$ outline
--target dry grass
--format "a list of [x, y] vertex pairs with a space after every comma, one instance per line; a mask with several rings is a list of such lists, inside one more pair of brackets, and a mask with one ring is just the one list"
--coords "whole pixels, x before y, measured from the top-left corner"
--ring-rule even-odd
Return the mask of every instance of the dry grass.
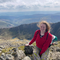
[[29, 43], [29, 41], [25, 39], [26, 40], [20, 40], [17, 38], [13, 38], [15, 39], [5, 40], [0, 39], [0, 44], [6, 44], [4, 43], [10, 44], [14, 44], [12, 45], [20, 44], [18, 45], [22, 44], [26, 44], [28, 41]]

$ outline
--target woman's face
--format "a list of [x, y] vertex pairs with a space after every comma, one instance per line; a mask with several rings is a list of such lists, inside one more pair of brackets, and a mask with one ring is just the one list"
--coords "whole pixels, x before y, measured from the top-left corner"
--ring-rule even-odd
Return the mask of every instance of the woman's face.
[[40, 30], [42, 31], [46, 31], [46, 25], [42, 23], [40, 26]]

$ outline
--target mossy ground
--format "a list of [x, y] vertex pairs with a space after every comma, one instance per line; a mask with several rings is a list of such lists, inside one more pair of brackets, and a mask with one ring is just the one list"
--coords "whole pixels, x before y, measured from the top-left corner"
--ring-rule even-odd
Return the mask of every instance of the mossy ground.
[[[6, 40], [0, 40], [0, 43], [3, 43], [3, 45], [6, 41], [8, 43], [9, 42], [15, 44], [26, 44], [27, 41], [29, 42], [30, 41], [26, 40], [19, 41], [21, 40], [17, 41], [19, 39], [15, 38], [10, 40], [4, 41]], [[1, 53], [0, 52], [0, 56], [2, 53], [8, 53], [10, 49], [11, 50], [16, 47], [9, 47], [4, 49], [3, 49]], [[24, 52], [24, 47], [26, 46], [22, 45], [21, 46], [17, 48], [20, 50], [23, 50]], [[55, 45], [57, 47], [58, 46], [60, 49], [60, 41], [58, 41], [58, 45]], [[36, 42], [35, 42], [31, 45], [36, 46]]]

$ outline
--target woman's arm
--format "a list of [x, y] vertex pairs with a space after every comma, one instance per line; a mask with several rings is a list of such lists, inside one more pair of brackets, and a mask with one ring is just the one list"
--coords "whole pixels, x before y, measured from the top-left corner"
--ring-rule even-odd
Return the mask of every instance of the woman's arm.
[[39, 30], [36, 30], [34, 34], [34, 35], [33, 39], [29, 42], [29, 46], [30, 45], [35, 41], [37, 36], [37, 31]]

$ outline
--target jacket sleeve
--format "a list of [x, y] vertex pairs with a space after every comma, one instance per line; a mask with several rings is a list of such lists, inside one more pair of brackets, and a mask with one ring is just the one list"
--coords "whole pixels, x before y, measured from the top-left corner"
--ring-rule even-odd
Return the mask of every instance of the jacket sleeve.
[[30, 45], [36, 40], [37, 32], [38, 31], [35, 31], [33, 39], [30, 41], [29, 45]]
[[43, 46], [41, 51], [40, 54], [41, 55], [47, 50], [52, 40], [52, 35], [49, 33], [48, 37], [46, 41]]

